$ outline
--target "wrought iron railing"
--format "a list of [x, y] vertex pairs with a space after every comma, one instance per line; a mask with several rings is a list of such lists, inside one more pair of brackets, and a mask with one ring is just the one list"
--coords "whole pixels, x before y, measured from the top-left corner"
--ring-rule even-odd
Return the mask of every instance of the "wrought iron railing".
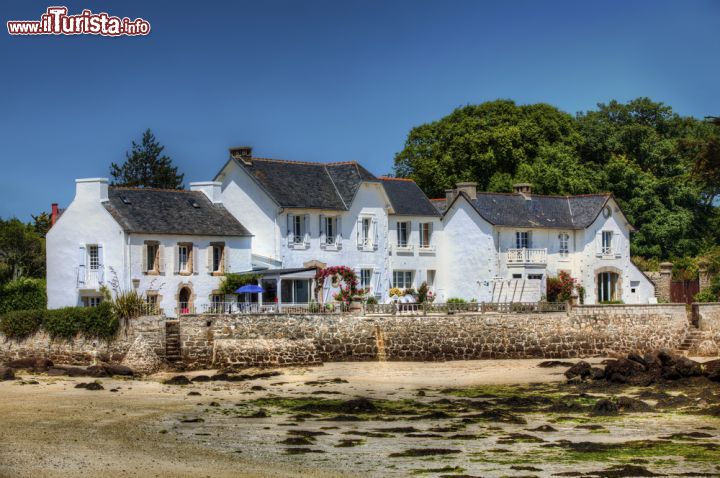
[[329, 303], [325, 304], [315, 303], [275, 303], [267, 304], [249, 303], [227, 302], [213, 302], [202, 306], [202, 313], [213, 314], [317, 314], [333, 314], [349, 312], [349, 305], [344, 303]]
[[531, 302], [508, 302], [502, 303], [469, 302], [465, 303], [402, 303], [380, 304], [365, 304], [364, 309], [366, 315], [416, 315], [439, 314], [472, 313], [478, 313], [483, 314], [488, 313], [511, 314], [561, 312], [565, 312], [568, 307], [567, 303]]

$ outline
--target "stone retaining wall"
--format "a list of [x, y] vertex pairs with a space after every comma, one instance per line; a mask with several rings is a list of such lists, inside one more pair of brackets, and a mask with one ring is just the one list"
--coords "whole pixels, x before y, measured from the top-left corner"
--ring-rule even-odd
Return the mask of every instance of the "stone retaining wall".
[[689, 355], [710, 356], [720, 354], [720, 303], [697, 303], [693, 305], [693, 320], [698, 328], [702, 333], [700, 337], [689, 351]]
[[41, 331], [21, 341], [9, 339], [0, 333], [0, 363], [25, 357], [36, 356], [43, 356], [57, 363], [73, 365], [90, 365], [96, 360], [120, 363], [137, 336], [142, 336], [152, 347], [156, 354], [163, 358], [165, 354], [165, 317], [150, 316], [135, 319], [126, 324], [122, 323], [119, 332], [115, 339], [111, 341], [88, 339], [81, 335], [71, 340], [51, 338], [46, 332]]
[[[179, 320], [180, 340], [184, 366], [189, 369], [232, 366], [254, 366], [346, 361], [398, 360], [421, 361], [516, 358], [558, 358], [604, 356], [665, 348], [677, 349], [690, 328], [683, 304], [638, 305], [576, 306], [569, 312], [538, 314], [470, 314], [411, 316], [402, 315], [366, 317], [347, 315], [252, 315], [241, 316], [209, 315], [184, 316]], [[131, 326], [121, 328], [118, 338], [110, 343], [79, 338], [72, 341], [52, 340], [42, 332], [20, 342], [6, 339], [0, 335], [0, 362], [26, 356], [45, 356], [59, 363], [88, 364], [95, 358], [119, 362], [137, 337], [142, 336], [161, 359], [165, 356], [165, 319], [161, 317], [145, 317], [131, 321]], [[720, 322], [718, 312], [720, 304], [702, 306], [702, 323], [715, 328]]]

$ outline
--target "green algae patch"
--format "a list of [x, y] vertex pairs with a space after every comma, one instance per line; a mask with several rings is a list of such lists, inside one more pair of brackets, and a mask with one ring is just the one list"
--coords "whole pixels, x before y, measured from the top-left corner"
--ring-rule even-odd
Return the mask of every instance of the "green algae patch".
[[599, 462], [629, 462], [634, 459], [641, 458], [655, 458], [668, 459], [672, 457], [680, 457], [689, 462], [710, 462], [714, 463], [720, 460], [720, 445], [711, 442], [701, 443], [696, 442], [684, 443], [656, 440], [640, 440], [620, 443], [606, 443], [586, 442], [554, 444], [552, 446], [559, 446], [564, 449], [563, 453], [557, 456], [557, 461], [574, 462], [588, 461]]
[[463, 473], [465, 470], [465, 468], [458, 466], [446, 466], [441, 468], [419, 469], [415, 469], [410, 472], [413, 475], [436, 474], [437, 473]]

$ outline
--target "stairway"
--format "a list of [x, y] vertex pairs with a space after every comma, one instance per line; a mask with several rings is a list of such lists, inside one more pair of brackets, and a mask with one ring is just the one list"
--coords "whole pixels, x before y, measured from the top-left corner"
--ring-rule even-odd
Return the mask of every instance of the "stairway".
[[698, 342], [702, 340], [704, 336], [703, 332], [699, 330], [694, 328], [690, 328], [685, 336], [684, 340], [678, 348], [678, 351], [684, 354], [687, 354], [689, 350], [695, 346]]
[[165, 338], [166, 342], [165, 347], [165, 360], [171, 365], [175, 366], [182, 360], [180, 337], [179, 321], [175, 320], [166, 322], [166, 331]]

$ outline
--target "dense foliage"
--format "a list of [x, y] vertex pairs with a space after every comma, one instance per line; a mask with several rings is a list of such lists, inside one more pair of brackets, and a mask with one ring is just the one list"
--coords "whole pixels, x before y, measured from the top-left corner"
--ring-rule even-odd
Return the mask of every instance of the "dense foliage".
[[345, 266], [331, 266], [317, 271], [315, 277], [317, 290], [316, 295], [322, 287], [326, 279], [329, 278], [333, 281], [333, 285], [337, 285], [340, 289], [333, 297], [336, 301], [348, 304], [353, 301], [358, 301], [362, 300], [362, 296], [368, 292], [364, 289], [358, 287], [359, 283], [357, 275], [353, 269]]
[[219, 289], [224, 294], [235, 294], [237, 289], [245, 285], [252, 284], [257, 284], [257, 282], [262, 276], [258, 274], [246, 273], [247, 274], [228, 273], [223, 276]]
[[10, 338], [23, 338], [41, 329], [45, 330], [51, 337], [70, 339], [80, 333], [89, 338], [97, 338], [108, 339], [113, 337], [118, 331], [119, 323], [111, 302], [102, 302], [98, 307], [69, 307], [52, 310], [30, 310], [12, 311], [0, 316], [0, 331]]
[[709, 286], [701, 291], [695, 296], [694, 300], [697, 302], [720, 302], [720, 275], [714, 277], [711, 281]]
[[44, 278], [45, 272], [45, 241], [36, 225], [23, 223], [17, 219], [10, 219], [6, 220], [0, 219], [0, 284], [9, 281], [27, 277]]
[[546, 281], [546, 297], [548, 302], [565, 302], [570, 300], [576, 287], [577, 279], [572, 278], [568, 272], [561, 270], [557, 277], [548, 277]]
[[430, 197], [441, 197], [459, 181], [477, 181], [481, 191], [509, 192], [514, 182], [531, 182], [537, 194], [576, 194], [608, 191], [614, 194], [628, 219], [638, 230], [632, 237], [631, 253], [649, 258], [669, 259], [700, 253], [720, 241], [720, 209], [715, 205], [720, 189], [714, 175], [717, 171], [717, 147], [720, 129], [711, 123], [678, 115], [667, 106], [642, 97], [624, 104], [615, 101], [598, 105], [598, 109], [572, 116], [546, 104], [518, 105], [507, 99], [460, 107], [444, 118], [412, 129], [401, 152], [395, 157], [395, 171], [398, 176], [413, 178]]
[[35, 309], [44, 309], [47, 304], [46, 285], [45, 280], [37, 279], [24, 278], [8, 282], [0, 286], [0, 314], [11, 311]]
[[121, 165], [112, 162], [110, 169], [110, 173], [113, 179], [112, 184], [118, 186], [141, 187], [171, 189], [182, 189], [184, 174], [178, 172], [178, 168], [172, 165], [172, 160], [167, 156], [162, 154], [165, 147], [158, 143], [149, 128], [143, 134], [140, 145], [133, 141], [131, 152], [126, 153], [126, 161]]

